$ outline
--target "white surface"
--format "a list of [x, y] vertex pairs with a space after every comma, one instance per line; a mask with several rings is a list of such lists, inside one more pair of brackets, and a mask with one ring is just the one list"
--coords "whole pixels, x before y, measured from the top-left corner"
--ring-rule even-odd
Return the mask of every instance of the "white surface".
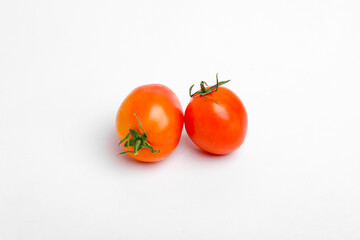
[[[90, 1], [22, 1], [0, 0], [0, 240], [27, 239], [43, 240], [48, 239], [205, 239], [327, 239], [360, 239], [360, 115], [359, 110], [360, 22], [358, 1]], [[216, 71], [222, 80], [232, 78], [228, 86], [238, 94], [247, 107], [249, 118], [249, 132], [241, 149], [228, 156], [218, 157], [204, 154], [191, 143], [185, 132], [178, 147], [168, 159], [157, 164], [142, 164], [115, 155], [119, 152], [114, 125], [116, 111], [124, 97], [136, 86], [151, 83], [162, 83], [173, 89], [181, 100], [184, 110], [189, 100], [188, 87], [203, 80], [214, 84]]]

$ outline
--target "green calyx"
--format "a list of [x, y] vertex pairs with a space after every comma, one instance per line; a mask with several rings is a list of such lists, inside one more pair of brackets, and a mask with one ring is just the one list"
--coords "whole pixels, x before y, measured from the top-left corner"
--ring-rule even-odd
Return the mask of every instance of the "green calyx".
[[[126, 137], [122, 139], [119, 143], [120, 146], [125, 140], [124, 147], [134, 147], [134, 151], [125, 151], [118, 154], [130, 153], [134, 153], [136, 156], [140, 150], [143, 148], [147, 148], [150, 149], [152, 153], [160, 153], [160, 149], [154, 149], [147, 141], [148, 137], [146, 132], [143, 129], [140, 121], [134, 112], [134, 115], [136, 118], [143, 133], [144, 134], [141, 134], [137, 131], [133, 129], [130, 129], [129, 132]], [[130, 140], [130, 136], [132, 137]]]
[[219, 86], [223, 85], [230, 81], [230, 80], [223, 81], [219, 82], [218, 79], [218, 72], [216, 75], [216, 85], [214, 85], [206, 89], [205, 85], [208, 86], [206, 82], [205, 81], [201, 81], [200, 86], [201, 90], [198, 91], [192, 94], [192, 89], [194, 86], [194, 84], [190, 87], [189, 92], [190, 97], [192, 97], [196, 94], [209, 100], [211, 100], [216, 102], [215, 100], [207, 98], [206, 95], [210, 94], [211, 93], [215, 92], [218, 90]]

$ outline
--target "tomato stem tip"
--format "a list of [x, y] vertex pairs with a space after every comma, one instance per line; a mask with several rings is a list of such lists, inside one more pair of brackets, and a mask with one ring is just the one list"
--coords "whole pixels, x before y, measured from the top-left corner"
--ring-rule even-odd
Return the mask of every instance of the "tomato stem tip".
[[[118, 154], [118, 155], [126, 153], [134, 153], [136, 156], [142, 148], [145, 148], [150, 149], [152, 153], [160, 153], [160, 149], [154, 149], [147, 141], [148, 137], [146, 132], [143, 129], [140, 121], [134, 112], [134, 115], [136, 118], [143, 133], [144, 134], [141, 134], [137, 131], [133, 129], [129, 129], [129, 132], [126, 137], [121, 140], [118, 145], [121, 145], [124, 141], [124, 147], [134, 147], [134, 151], [125, 151]], [[130, 140], [130, 136], [132, 137]]]
[[223, 85], [229, 82], [230, 80], [223, 81], [219, 82], [218, 79], [218, 72], [216, 75], [216, 84], [212, 86], [207, 89], [206, 89], [205, 85], [208, 86], [208, 85], [205, 81], [201, 81], [200, 86], [201, 90], [197, 91], [196, 92], [192, 94], [192, 89], [194, 86], [194, 84], [190, 87], [189, 92], [190, 97], [192, 97], [196, 94], [198, 94], [200, 96], [205, 98], [206, 99], [211, 100], [217, 103], [217, 101], [216, 101], [207, 97], [205, 96], [211, 93], [215, 92], [218, 90], [219, 86]]

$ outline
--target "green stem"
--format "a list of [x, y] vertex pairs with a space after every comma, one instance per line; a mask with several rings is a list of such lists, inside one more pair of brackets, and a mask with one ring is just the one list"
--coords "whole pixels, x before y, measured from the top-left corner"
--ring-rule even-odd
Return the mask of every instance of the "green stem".
[[205, 81], [201, 81], [200, 85], [201, 89], [202, 92], [205, 93], [207, 92], [207, 90], [205, 86], [205, 85], [208, 86], [206, 82]]
[[[147, 141], [148, 137], [147, 134], [142, 127], [141, 123], [139, 119], [134, 112], [134, 115], [136, 118], [143, 133], [144, 134], [141, 134], [137, 131], [133, 129], [130, 129], [129, 132], [126, 137], [122, 139], [119, 143], [119, 145], [125, 141], [124, 146], [125, 147], [134, 147], [134, 151], [125, 151], [118, 154], [130, 153], [134, 153], [136, 156], [142, 148], [145, 148], [150, 149], [152, 153], [160, 153], [160, 149], [154, 149]], [[130, 140], [130, 136], [132, 137]]]
[[218, 72], [216, 75], [216, 84], [212, 86], [207, 89], [206, 90], [205, 84], [207, 87], [207, 83], [203, 81], [202, 80], [200, 84], [200, 88], [201, 90], [196, 92], [192, 94], [192, 89], [194, 85], [191, 86], [189, 90], [189, 94], [191, 98], [192, 97], [196, 94], [209, 100], [211, 100], [216, 102], [215, 100], [207, 98], [206, 95], [210, 94], [217, 91], [219, 87], [220, 86], [225, 84], [231, 80], [228, 80], [219, 82], [218, 79]]

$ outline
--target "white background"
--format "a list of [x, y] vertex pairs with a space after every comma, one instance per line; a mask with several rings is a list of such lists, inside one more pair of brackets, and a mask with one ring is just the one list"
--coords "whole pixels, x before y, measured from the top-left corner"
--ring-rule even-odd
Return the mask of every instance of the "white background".
[[[199, 239], [203, 240], [234, 239], [292, 239], [360, 239], [360, 115], [359, 111], [360, 51], [360, 5], [358, 1], [146, 1], [86, 0], [42, 1], [0, 0], [0, 240], [95, 239]], [[125, 156], [117, 157], [119, 150], [114, 124], [116, 112], [121, 102], [134, 87], [150, 83], [165, 84], [176, 92], [184, 109], [189, 101], [188, 87], [203, 80], [213, 84], [218, 71], [221, 80], [233, 79], [227, 86], [237, 93], [247, 108], [249, 119], [248, 135], [243, 146], [232, 154], [222, 157], [205, 154], [195, 147], [184, 132], [180, 144], [169, 158], [157, 164], [140, 164]]]

